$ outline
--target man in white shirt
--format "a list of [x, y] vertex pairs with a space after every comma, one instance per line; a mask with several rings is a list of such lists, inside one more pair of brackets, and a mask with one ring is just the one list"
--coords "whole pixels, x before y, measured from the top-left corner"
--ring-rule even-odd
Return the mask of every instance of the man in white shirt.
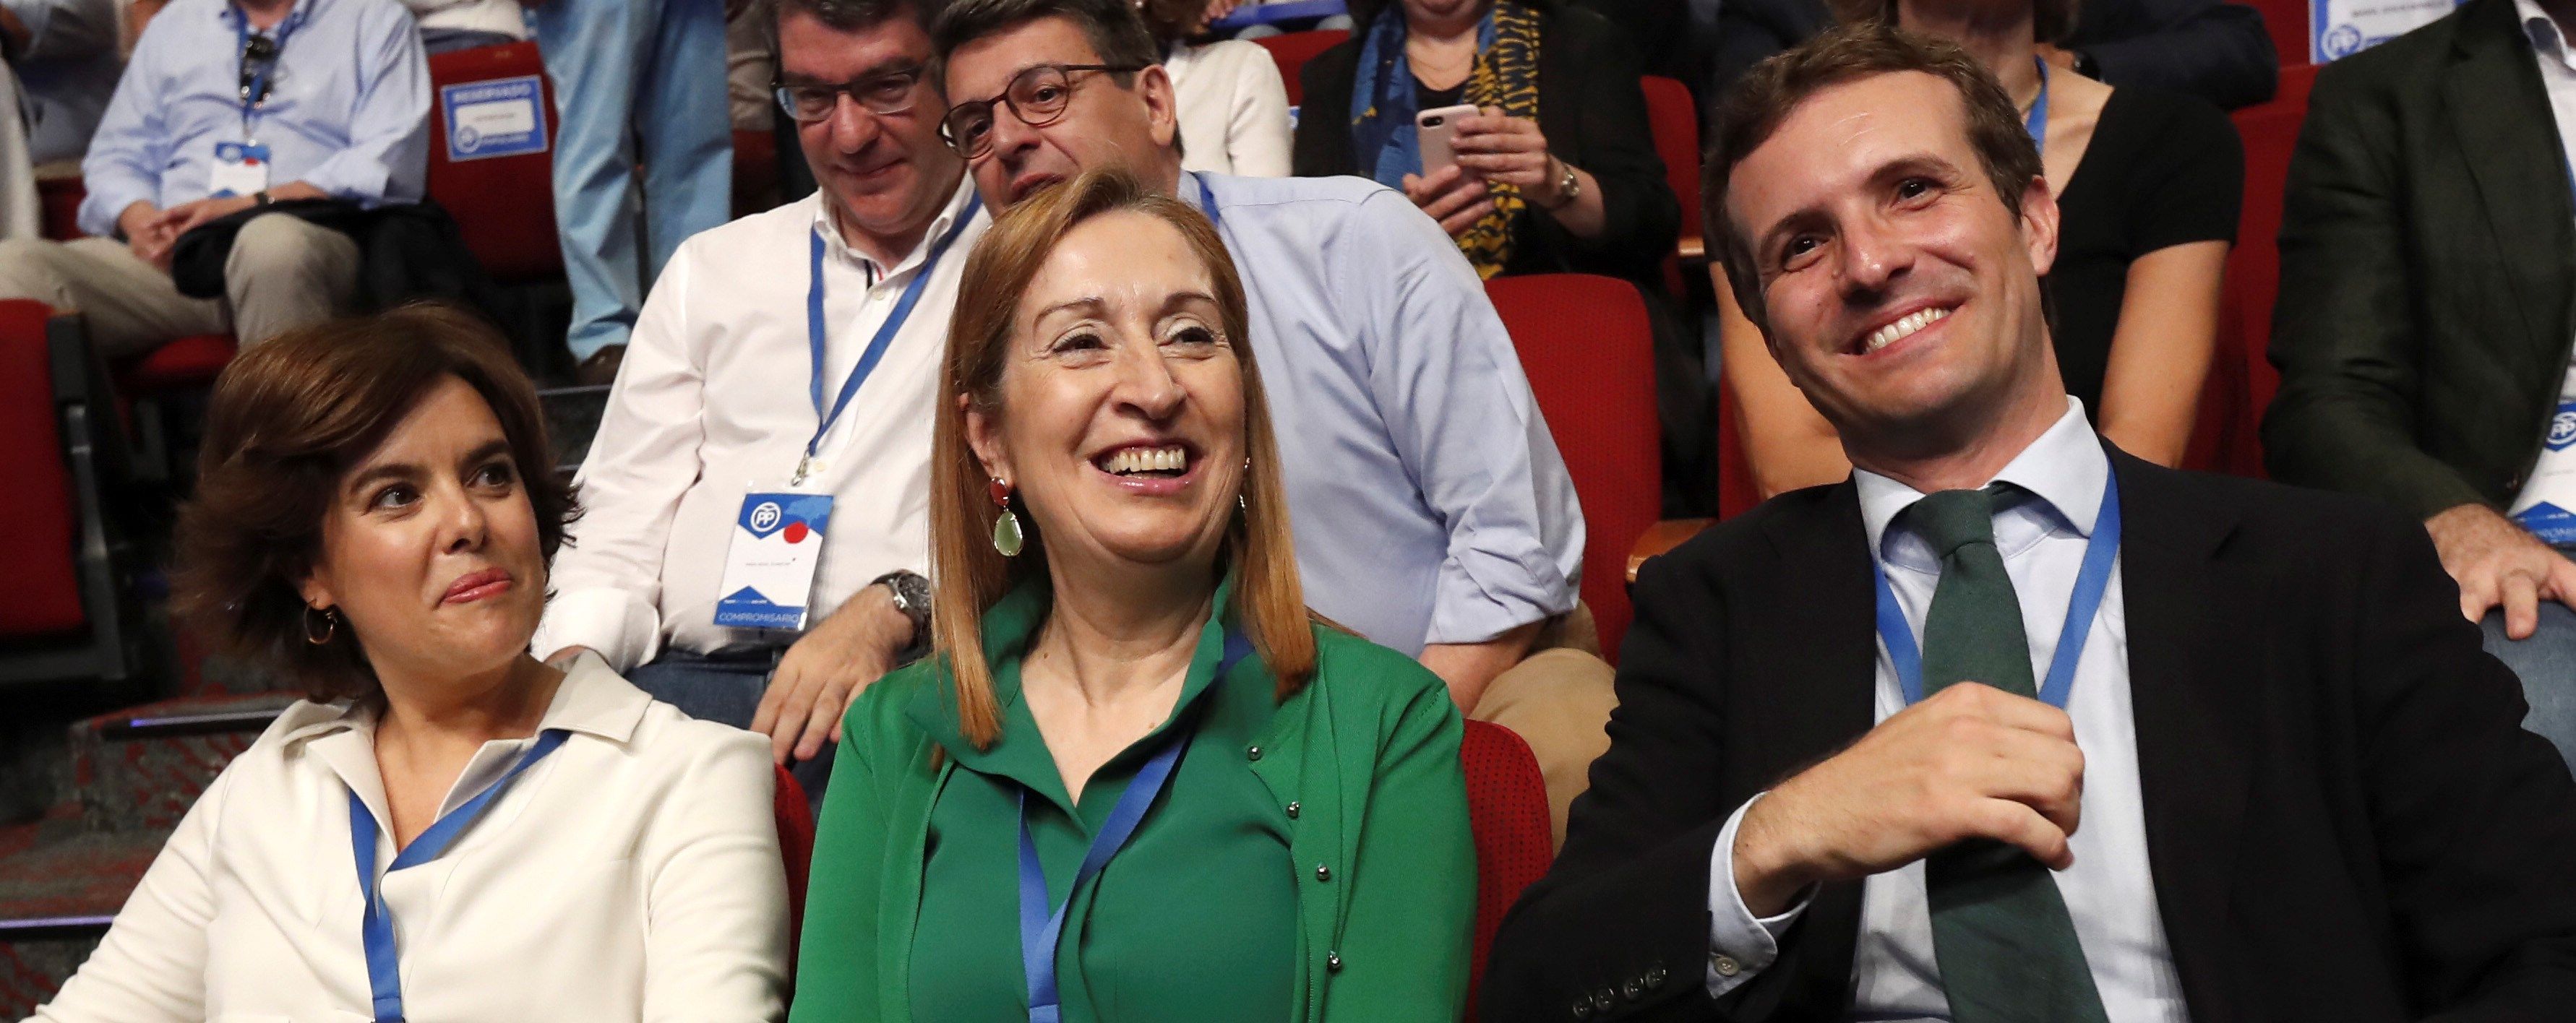
[[2092, 433], [2056, 366], [2039, 282], [2058, 254], [2058, 211], [2019, 111], [1977, 61], [1957, 47], [1879, 26], [1834, 30], [1750, 70], [1722, 111], [1708, 172], [1711, 230], [1741, 305], [1788, 376], [1835, 427], [1856, 469], [1849, 482], [1786, 493], [1645, 565], [1634, 588], [1639, 619], [1623, 650], [1611, 739], [1549, 875], [1526, 892], [1495, 940], [1481, 1005], [1499, 1023], [1620, 1020], [2178, 1023], [2235, 1020], [2563, 1019], [2576, 995], [2576, 783], [2547, 742], [2517, 728], [2523, 708], [2510, 672], [2483, 652], [2420, 525], [2359, 498], [2168, 470], [2121, 453]]
[[[553, 565], [554, 596], [533, 646], [551, 661], [594, 649], [642, 688], [696, 716], [764, 732], [817, 800], [847, 702], [925, 641], [930, 427], [946, 327], [968, 251], [989, 223], [936, 128], [945, 106], [937, 85], [923, 76], [931, 45], [908, 0], [782, 0], [777, 6], [782, 108], [795, 119], [805, 156], [822, 187], [814, 197], [702, 233], [683, 245], [651, 293], [577, 485], [586, 511]], [[827, 494], [832, 502], [800, 630], [718, 625], [738, 519], [752, 518], [747, 493]]]

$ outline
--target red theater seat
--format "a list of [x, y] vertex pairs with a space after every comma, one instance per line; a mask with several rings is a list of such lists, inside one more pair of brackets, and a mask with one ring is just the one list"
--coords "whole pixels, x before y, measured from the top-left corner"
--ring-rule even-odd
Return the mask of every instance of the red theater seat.
[[1667, 287], [1678, 301], [1688, 301], [1685, 267], [1699, 263], [1705, 257], [1699, 183], [1701, 170], [1698, 114], [1688, 89], [1682, 82], [1666, 77], [1648, 76], [1640, 78], [1655, 147], [1665, 166], [1668, 183], [1679, 201], [1682, 216], [1675, 259], [1666, 260]]
[[1315, 30], [1287, 33], [1254, 40], [1269, 51], [1285, 83], [1288, 101], [1292, 107], [1302, 104], [1300, 72], [1304, 63], [1324, 51], [1350, 37], [1350, 32], [1343, 30]]
[[561, 278], [563, 269], [552, 201], [551, 171], [552, 145], [559, 122], [553, 90], [545, 76], [536, 43], [526, 42], [446, 52], [429, 59], [434, 91], [465, 84], [531, 76], [539, 79], [548, 145], [540, 152], [453, 161], [449, 157], [450, 128], [444, 103], [433, 100], [427, 193], [457, 220], [465, 243], [496, 282], [506, 284]]
[[1605, 276], [1564, 274], [1497, 278], [1486, 287], [1513, 340], [1537, 401], [1575, 486], [1588, 531], [1580, 590], [1598, 625], [1601, 647], [1613, 663], [1631, 616], [1625, 588], [1627, 554], [1660, 513], [1661, 473], [1651, 329], [1645, 304], [1633, 284]]
[[57, 241], [70, 241], [83, 236], [77, 225], [77, 212], [86, 195], [85, 183], [78, 175], [57, 177], [40, 176], [37, 182], [42, 224], [41, 233], [44, 238]]
[[110, 524], [110, 492], [129, 478], [127, 444], [113, 412], [106, 382], [77, 316], [57, 315], [39, 302], [0, 301], [0, 468], [10, 483], [0, 501], [0, 562], [10, 566], [10, 585], [0, 588], [0, 681], [124, 680], [140, 670], [136, 615], [123, 581], [131, 579], [133, 548]]
[[53, 312], [45, 305], [30, 301], [0, 301], [0, 477], [10, 481], [0, 502], [8, 528], [0, 531], [0, 562], [10, 566], [10, 584], [0, 587], [0, 637], [11, 640], [77, 632], [87, 624], [74, 555], [78, 528], [73, 481], [65, 470], [46, 328]]
[[2277, 50], [2280, 65], [2285, 71], [2294, 67], [2309, 64], [2311, 55], [2310, 36], [2310, 0], [2234, 0], [2252, 6], [2261, 14]]
[[798, 781], [782, 766], [776, 766], [773, 807], [789, 893], [790, 925], [790, 947], [788, 959], [791, 976], [796, 957], [795, 950], [802, 933], [802, 915], [808, 893], [813, 846], [816, 838], [816, 824], [808, 797]]
[[208, 388], [238, 351], [237, 341], [230, 335], [208, 334], [183, 337], [116, 366], [116, 378], [120, 394], [130, 398], [143, 398], [173, 391]]
[[1542, 773], [1529, 747], [1517, 734], [1502, 726], [1473, 720], [1464, 722], [1461, 752], [1477, 866], [1477, 896], [1470, 967], [1467, 1021], [1476, 1019], [1476, 999], [1494, 935], [1507, 912], [1528, 886], [1544, 875], [1552, 859], [1550, 819]]
[[2314, 65], [2285, 70], [2276, 100], [2232, 114], [2246, 150], [2245, 191], [2237, 242], [2227, 263], [2218, 365], [2213, 367], [2213, 381], [2224, 375], [2234, 421], [2221, 434], [2210, 468], [2245, 476], [2264, 476], [2259, 436], [2260, 418], [2278, 387], [2278, 374], [2266, 357], [2280, 272], [2278, 243], [2288, 171], [2316, 72]]

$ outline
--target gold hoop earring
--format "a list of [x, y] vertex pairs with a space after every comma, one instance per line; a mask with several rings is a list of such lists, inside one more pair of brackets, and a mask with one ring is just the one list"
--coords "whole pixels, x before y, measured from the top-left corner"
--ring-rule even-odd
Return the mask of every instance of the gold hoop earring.
[[[309, 645], [319, 646], [328, 644], [336, 635], [336, 628], [340, 618], [335, 608], [326, 608], [318, 609], [308, 606], [304, 614], [304, 637]], [[311, 625], [317, 609], [326, 626], [319, 637], [315, 635]]]

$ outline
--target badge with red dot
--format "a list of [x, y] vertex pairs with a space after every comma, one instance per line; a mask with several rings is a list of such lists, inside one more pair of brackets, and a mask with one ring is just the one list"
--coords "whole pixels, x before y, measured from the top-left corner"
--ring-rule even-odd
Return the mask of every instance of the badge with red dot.
[[731, 628], [802, 629], [806, 623], [807, 605], [833, 503], [831, 495], [788, 492], [746, 493], [722, 572], [714, 624]]

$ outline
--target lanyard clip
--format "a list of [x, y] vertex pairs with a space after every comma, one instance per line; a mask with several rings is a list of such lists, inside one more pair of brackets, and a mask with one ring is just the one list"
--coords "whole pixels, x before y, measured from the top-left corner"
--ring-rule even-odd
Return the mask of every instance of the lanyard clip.
[[813, 457], [809, 454], [801, 457], [790, 481], [790, 487], [800, 486], [804, 484], [810, 473]]

